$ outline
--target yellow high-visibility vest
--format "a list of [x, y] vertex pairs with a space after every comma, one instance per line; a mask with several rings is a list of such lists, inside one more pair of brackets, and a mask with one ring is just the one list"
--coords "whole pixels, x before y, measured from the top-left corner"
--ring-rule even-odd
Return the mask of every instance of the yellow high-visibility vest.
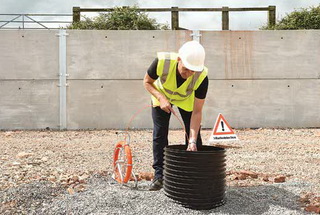
[[[178, 88], [177, 87], [176, 72], [178, 61], [177, 59], [179, 54], [171, 52], [157, 52], [158, 60], [157, 71], [158, 79], [153, 83], [154, 87], [160, 91], [164, 95], [165, 95], [170, 103], [186, 111], [193, 111], [195, 94], [195, 91], [200, 85], [207, 75], [208, 70], [205, 66], [202, 72], [196, 72], [191, 76]], [[152, 102], [153, 106], [160, 106], [160, 102], [152, 95]]]

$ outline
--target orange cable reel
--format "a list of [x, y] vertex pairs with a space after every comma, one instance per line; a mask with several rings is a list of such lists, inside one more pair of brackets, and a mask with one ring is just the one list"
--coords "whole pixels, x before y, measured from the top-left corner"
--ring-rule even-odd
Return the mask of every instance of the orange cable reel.
[[[128, 124], [126, 131], [121, 132], [119, 132], [127, 135], [124, 140], [117, 142], [114, 150], [113, 163], [113, 167], [114, 171], [113, 178], [118, 182], [122, 184], [124, 184], [128, 182], [131, 178], [132, 175], [135, 181], [135, 187], [137, 187], [137, 182], [138, 180], [136, 176], [133, 171], [133, 164], [132, 153], [129, 145], [130, 141], [130, 136], [128, 132], [129, 130], [129, 126], [130, 124], [137, 115], [143, 110], [149, 107], [152, 107], [152, 105], [147, 105], [137, 111], [131, 118]], [[178, 117], [174, 111], [173, 110], [173, 114], [178, 120], [182, 126], [187, 137], [188, 139], [188, 135], [186, 133], [185, 128], [180, 118]], [[116, 134], [120, 134], [117, 131]]]
[[[114, 171], [113, 178], [118, 182], [122, 184], [124, 184], [131, 180], [131, 175], [134, 179], [135, 183], [135, 187], [137, 187], [137, 178], [133, 171], [133, 162], [131, 150], [129, 145], [130, 141], [130, 137], [129, 132], [128, 134], [130, 124], [133, 120], [140, 112], [149, 107], [151, 107], [151, 105], [147, 105], [137, 111], [130, 119], [126, 130], [120, 133], [127, 135], [124, 141], [119, 141], [116, 145], [114, 150], [113, 163], [113, 167]], [[117, 131], [116, 134], [120, 134]]]
[[121, 141], [116, 144], [116, 146], [114, 152], [114, 158], [113, 162], [114, 172], [114, 179], [120, 183], [122, 183], [120, 184], [126, 183], [130, 180], [132, 173], [132, 155], [131, 150], [129, 146], [126, 141]]

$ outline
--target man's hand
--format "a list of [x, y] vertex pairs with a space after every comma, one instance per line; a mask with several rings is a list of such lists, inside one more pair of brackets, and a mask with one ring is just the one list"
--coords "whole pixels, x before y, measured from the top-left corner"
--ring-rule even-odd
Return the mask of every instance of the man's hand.
[[160, 108], [164, 111], [168, 113], [173, 112], [171, 113], [175, 113], [170, 103], [166, 97], [155, 88], [153, 84], [155, 81], [155, 80], [151, 78], [148, 74], [149, 73], [146, 73], [144, 79], [144, 85], [145, 89], [149, 92], [156, 98], [157, 98], [160, 103]]
[[197, 151], [197, 147], [195, 142], [192, 142], [188, 144], [187, 152], [188, 151]]
[[[197, 137], [200, 127], [202, 116], [202, 110], [205, 100], [206, 99], [201, 99], [195, 98], [194, 103], [194, 108], [192, 112], [190, 123], [189, 143], [187, 150], [190, 151], [197, 151], [196, 143]], [[195, 144], [192, 144], [193, 143]]]
[[170, 112], [174, 113], [174, 111], [170, 103], [167, 99], [166, 97], [162, 96], [159, 98], [160, 106], [160, 108], [164, 111], [168, 113], [170, 113]]

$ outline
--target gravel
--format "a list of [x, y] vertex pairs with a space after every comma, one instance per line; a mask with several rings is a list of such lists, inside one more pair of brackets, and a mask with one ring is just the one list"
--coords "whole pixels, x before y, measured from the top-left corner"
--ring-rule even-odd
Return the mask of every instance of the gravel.
[[[124, 137], [117, 137], [114, 130], [90, 131], [12, 131], [0, 132], [0, 214], [192, 214], [308, 214], [304, 210], [305, 205], [300, 202], [300, 197], [308, 192], [320, 196], [320, 129], [249, 129], [245, 130], [236, 130], [242, 149], [227, 149], [227, 181], [226, 204], [213, 210], [201, 211], [188, 209], [174, 202], [164, 194], [163, 190], [156, 192], [146, 191], [150, 182], [145, 180], [138, 181], [138, 189], [133, 189], [133, 182], [129, 182], [126, 186], [121, 186], [111, 178], [112, 170], [112, 156], [115, 143]], [[131, 137], [130, 145], [134, 155], [134, 170], [136, 174], [152, 172], [152, 146], [151, 141], [152, 135], [150, 130], [130, 131]], [[178, 144], [183, 137], [182, 130], [172, 130], [169, 137], [170, 144]], [[239, 175], [243, 175], [243, 171], [254, 172], [258, 177], [245, 177], [239, 180]], [[278, 176], [285, 176], [285, 183], [275, 183], [274, 178]], [[204, 141], [209, 138], [211, 130], [204, 130], [202, 134]]]
[[[135, 189], [132, 183], [122, 186], [116, 183], [109, 176], [93, 175], [88, 182], [88, 190], [70, 195], [61, 188], [54, 188], [48, 183], [40, 182], [36, 182], [16, 188], [11, 188], [5, 192], [1, 192], [1, 201], [16, 200], [18, 209], [10, 212], [30, 214], [191, 214], [284, 214], [307, 214], [302, 211], [297, 203], [299, 196], [293, 193], [293, 189], [297, 194], [304, 188], [309, 186], [300, 182], [290, 183], [284, 183], [280, 185], [273, 185], [250, 187], [228, 187], [226, 198], [227, 203], [220, 207], [211, 210], [203, 211], [192, 210], [185, 208], [166, 197], [163, 191], [157, 192], [153, 192], [147, 191], [148, 183], [144, 181], [138, 184], [138, 189]], [[2, 211], [2, 215], [11, 213]]]

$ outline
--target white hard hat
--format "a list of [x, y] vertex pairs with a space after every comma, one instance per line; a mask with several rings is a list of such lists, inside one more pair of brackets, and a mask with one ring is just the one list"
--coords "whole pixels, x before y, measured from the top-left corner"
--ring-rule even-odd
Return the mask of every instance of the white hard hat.
[[194, 71], [198, 71], [198, 72], [202, 71], [204, 67], [205, 55], [205, 51], [203, 47], [199, 42], [195, 41], [191, 41], [184, 43], [180, 49], [179, 50], [179, 57], [181, 58], [182, 62], [187, 69]]

